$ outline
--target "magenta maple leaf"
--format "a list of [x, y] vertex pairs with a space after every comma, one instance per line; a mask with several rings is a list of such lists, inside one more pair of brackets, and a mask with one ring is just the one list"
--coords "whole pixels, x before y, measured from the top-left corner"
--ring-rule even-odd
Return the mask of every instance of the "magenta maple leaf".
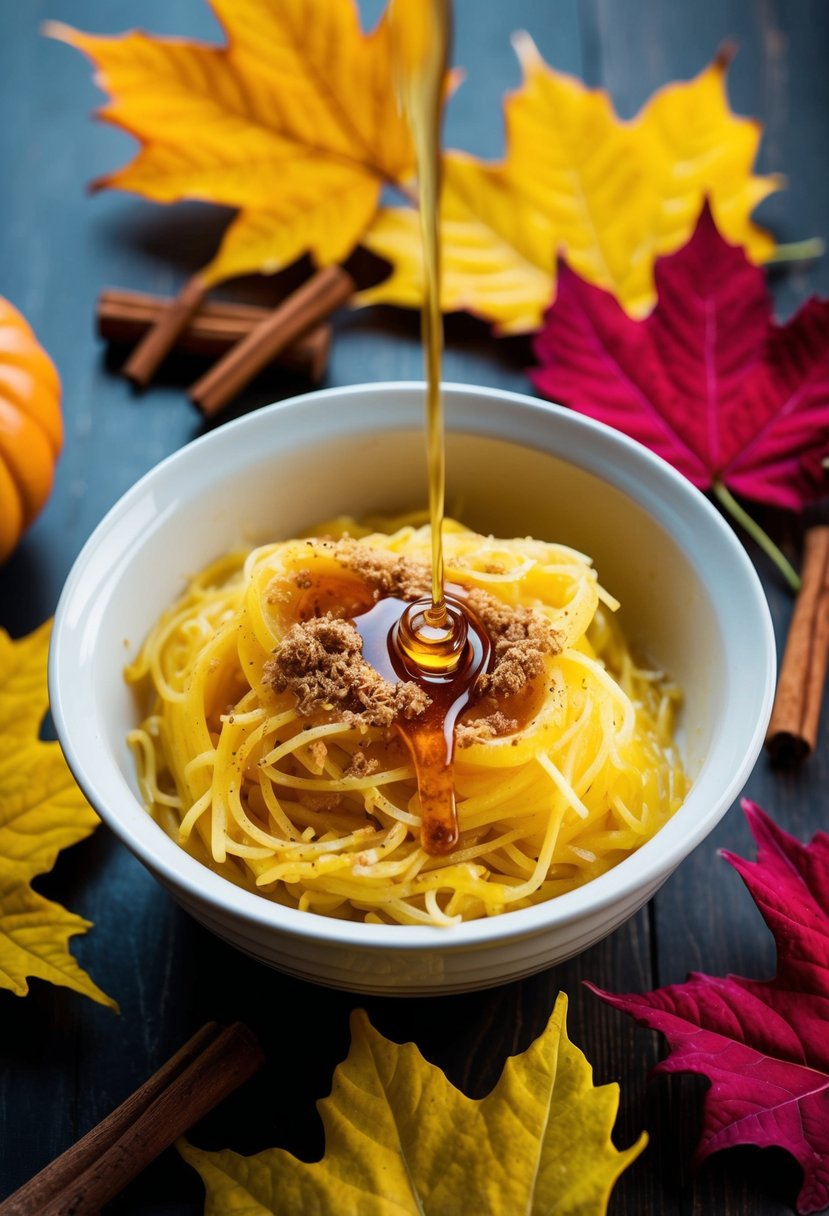
[[612, 295], [585, 282], [564, 263], [560, 267], [556, 299], [533, 346], [541, 366], [531, 372], [535, 385], [547, 396], [625, 432], [659, 454], [703, 490], [725, 486], [747, 498], [796, 510], [826, 491], [821, 459], [829, 452], [829, 302], [811, 298], [785, 326], [774, 322], [763, 272], [748, 261], [742, 249], [722, 240], [707, 203], [689, 243], [677, 252], [656, 260], [657, 305], [644, 321], [629, 319]]
[[615, 995], [588, 985], [603, 1000], [665, 1035], [671, 1052], [656, 1071], [702, 1073], [712, 1082], [705, 1097], [702, 1133], [696, 1159], [738, 1144], [781, 1147], [791, 1153], [803, 1168], [804, 1181], [797, 1200], [798, 1213], [819, 1212], [829, 1205], [829, 835], [821, 831], [806, 847], [774, 824], [756, 805], [745, 799], [742, 804], [759, 852], [755, 863], [724, 853], [744, 881], [777, 943], [777, 975], [768, 982], [732, 976], [720, 978], [692, 972], [687, 981], [642, 994]]

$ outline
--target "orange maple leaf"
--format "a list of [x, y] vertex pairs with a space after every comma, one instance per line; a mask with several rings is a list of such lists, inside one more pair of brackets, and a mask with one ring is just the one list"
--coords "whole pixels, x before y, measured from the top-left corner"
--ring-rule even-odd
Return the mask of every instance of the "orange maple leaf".
[[374, 217], [384, 183], [402, 187], [415, 170], [409, 130], [395, 100], [389, 22], [385, 13], [371, 33], [363, 33], [354, 0], [209, 0], [228, 38], [222, 47], [131, 32], [118, 37], [92, 36], [52, 21], [44, 32], [85, 52], [98, 67], [97, 82], [112, 98], [98, 117], [133, 134], [143, 145], [131, 163], [94, 183], [94, 188], [111, 187], [134, 191], [159, 203], [198, 199], [240, 209], [217, 254], [201, 276], [208, 283], [249, 272], [274, 272], [308, 252], [320, 266], [345, 259]]

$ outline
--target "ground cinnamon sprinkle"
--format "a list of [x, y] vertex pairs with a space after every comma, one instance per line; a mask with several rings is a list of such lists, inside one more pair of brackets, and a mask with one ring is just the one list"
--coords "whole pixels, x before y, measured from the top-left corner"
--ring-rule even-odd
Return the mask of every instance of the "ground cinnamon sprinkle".
[[[431, 702], [427, 693], [412, 681], [389, 683], [362, 657], [362, 640], [353, 623], [327, 614], [293, 625], [264, 669], [263, 679], [278, 692], [290, 691], [296, 696], [298, 712], [304, 717], [320, 711], [332, 712], [349, 725], [390, 727], [397, 718], [412, 719], [421, 715]], [[512, 608], [481, 588], [471, 588], [464, 597], [490, 637], [493, 648], [492, 670], [479, 678], [475, 691], [476, 700], [491, 711], [455, 728], [460, 747], [516, 731], [519, 723], [503, 712], [498, 701], [518, 693], [542, 672], [544, 656], [560, 651], [558, 636], [543, 613], [527, 607]], [[428, 595], [432, 574], [427, 563], [345, 539], [318, 542], [345, 568], [362, 580], [373, 591], [375, 600], [389, 595], [409, 601]], [[293, 577], [298, 588], [308, 587], [314, 580], [305, 568]], [[361, 776], [372, 769], [355, 758], [350, 776]]]

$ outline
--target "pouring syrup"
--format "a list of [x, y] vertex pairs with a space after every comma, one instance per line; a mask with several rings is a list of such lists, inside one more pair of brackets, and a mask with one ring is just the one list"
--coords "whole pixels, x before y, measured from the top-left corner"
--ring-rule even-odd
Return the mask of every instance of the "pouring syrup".
[[427, 387], [426, 404], [427, 461], [432, 549], [431, 595], [408, 604], [382, 599], [372, 611], [355, 621], [364, 641], [364, 656], [375, 666], [387, 664], [374, 641], [375, 619], [383, 622], [388, 659], [395, 677], [416, 681], [428, 694], [432, 703], [420, 718], [396, 724], [415, 764], [422, 815], [421, 844], [430, 854], [446, 854], [457, 845], [459, 835], [453, 778], [454, 728], [458, 716], [470, 703], [476, 679], [490, 662], [491, 644], [483, 626], [464, 603], [461, 587], [448, 596], [445, 589], [442, 537], [445, 496], [445, 450], [441, 368], [443, 343], [439, 225], [441, 174], [441, 116], [451, 39], [451, 0], [392, 0], [390, 11], [399, 97], [409, 119], [415, 147], [424, 274], [424, 292], [421, 321]]

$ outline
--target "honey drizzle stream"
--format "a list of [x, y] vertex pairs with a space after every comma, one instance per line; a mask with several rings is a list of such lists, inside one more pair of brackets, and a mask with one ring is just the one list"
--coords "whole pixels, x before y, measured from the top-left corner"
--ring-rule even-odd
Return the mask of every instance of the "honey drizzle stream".
[[423, 254], [424, 294], [421, 321], [427, 383], [426, 409], [427, 457], [432, 556], [431, 597], [407, 605], [387, 635], [387, 646], [396, 675], [417, 682], [428, 694], [432, 702], [421, 718], [396, 724], [410, 751], [416, 770], [422, 815], [421, 844], [430, 855], [450, 853], [459, 840], [453, 771], [455, 721], [472, 698], [475, 681], [488, 664], [492, 646], [482, 626], [459, 599], [445, 595], [442, 535], [445, 492], [445, 452], [441, 369], [443, 341], [439, 228], [439, 205], [442, 174], [440, 128], [451, 37], [451, 0], [392, 0], [390, 11], [394, 63], [398, 92], [412, 128], [418, 171], [419, 212]]
[[[444, 421], [441, 382], [443, 335], [441, 307], [441, 274], [439, 228], [439, 207], [442, 173], [441, 150], [441, 115], [451, 36], [451, 0], [392, 0], [390, 15], [392, 24], [394, 65], [398, 93], [412, 129], [418, 172], [419, 213], [423, 258], [424, 290], [421, 324], [427, 386], [426, 408], [427, 458], [432, 551], [431, 605], [422, 609], [427, 627], [453, 635], [452, 620], [445, 605], [442, 537], [445, 491]], [[463, 642], [458, 642], [455, 649], [460, 652]]]
[[415, 133], [419, 188], [419, 208], [424, 260], [424, 299], [421, 323], [427, 375], [427, 456], [432, 547], [432, 609], [425, 614], [431, 625], [446, 627], [449, 623], [444, 595], [444, 570], [442, 540], [445, 494], [445, 454], [443, 401], [441, 389], [443, 334], [441, 306], [441, 274], [439, 228], [439, 206], [442, 171], [440, 149], [440, 129], [443, 82], [448, 64], [450, 32], [449, 0], [432, 0], [432, 5], [437, 11], [432, 46], [423, 70], [422, 87], [414, 92], [411, 120]]

